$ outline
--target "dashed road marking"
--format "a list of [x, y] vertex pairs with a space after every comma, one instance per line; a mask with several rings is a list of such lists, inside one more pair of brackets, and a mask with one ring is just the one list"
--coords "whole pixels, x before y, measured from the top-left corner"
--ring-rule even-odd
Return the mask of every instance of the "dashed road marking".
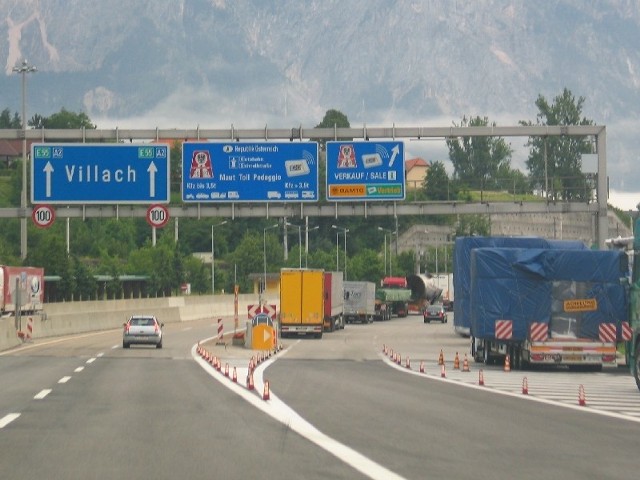
[[39, 400], [44, 399], [48, 394], [52, 392], [52, 389], [43, 389], [37, 394], [33, 397], [34, 399]]
[[18, 418], [22, 414], [18, 413], [12, 413], [6, 415], [0, 419], [0, 429], [4, 428], [6, 426]]
[[59, 384], [63, 384], [68, 382], [71, 378], [71, 376], [63, 376], [58, 382]]

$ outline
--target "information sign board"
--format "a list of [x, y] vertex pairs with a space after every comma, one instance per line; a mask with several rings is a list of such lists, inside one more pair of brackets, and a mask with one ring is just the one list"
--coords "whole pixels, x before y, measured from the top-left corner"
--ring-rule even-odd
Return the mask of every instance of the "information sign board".
[[182, 201], [187, 202], [285, 202], [289, 201], [302, 202], [318, 201], [318, 142], [260, 142], [256, 143], [234, 142], [185, 142], [183, 146], [182, 187]]
[[169, 177], [169, 145], [137, 144], [47, 144], [33, 144], [31, 150], [31, 177], [32, 183], [31, 202], [35, 204], [89, 204], [93, 203], [116, 204], [169, 203], [170, 198]]
[[387, 200], [403, 200], [405, 196], [405, 179], [404, 146], [402, 141], [384, 142], [356, 141], [335, 141], [327, 143], [327, 199], [333, 201], [343, 201], [364, 200], [368, 201]]

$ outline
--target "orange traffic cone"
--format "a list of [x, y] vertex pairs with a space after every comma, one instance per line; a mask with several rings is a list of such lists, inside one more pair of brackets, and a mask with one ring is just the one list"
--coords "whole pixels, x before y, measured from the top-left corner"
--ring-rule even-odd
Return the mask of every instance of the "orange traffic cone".
[[523, 378], [522, 387], [522, 394], [526, 395], [527, 393], [528, 395], [528, 382], [527, 377], [525, 377]]
[[247, 378], [247, 386], [248, 390], [254, 390], [253, 372], [251, 371], [249, 371]]
[[468, 372], [470, 371], [469, 364], [467, 356], [467, 354], [466, 353], [464, 357], [462, 371], [464, 372]]
[[456, 352], [454, 360], [454, 364], [453, 368], [455, 369], [459, 369], [460, 367], [460, 362], [458, 352]]
[[235, 383], [237, 383], [237, 371], [235, 365], [233, 368], [232, 379], [232, 381]]
[[227, 377], [229, 377], [229, 364], [227, 363], [225, 363], [224, 375]]
[[438, 365], [443, 365], [444, 363], [444, 357], [442, 349], [441, 348], [438, 360]]
[[484, 385], [484, 381], [483, 370], [481, 369], [480, 368], [479, 373], [478, 385], [482, 386]]
[[422, 361], [421, 360], [419, 369], [420, 373], [425, 373], [425, 370], [424, 361]]
[[578, 402], [580, 406], [584, 406], [586, 405], [586, 401], [584, 388], [582, 384], [579, 387], [579, 393]]
[[407, 369], [411, 369], [410, 359], [407, 355], [405, 362], [405, 366]]
[[263, 400], [269, 400], [270, 398], [269, 382], [267, 379], [264, 383], [263, 394]]
[[446, 377], [446, 372], [444, 362], [441, 366], [441, 377], [444, 378]]
[[509, 372], [511, 370], [510, 365], [510, 356], [508, 353], [505, 357], [504, 370], [505, 372]]

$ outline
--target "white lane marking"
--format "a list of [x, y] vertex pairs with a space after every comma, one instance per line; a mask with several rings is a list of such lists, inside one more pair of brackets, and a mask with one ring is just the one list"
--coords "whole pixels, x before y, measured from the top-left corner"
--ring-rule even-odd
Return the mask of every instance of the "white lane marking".
[[105, 353], [101, 352], [97, 354], [97, 358], [101, 358], [101, 357], [105, 355], [103, 354]]
[[91, 363], [95, 362], [96, 358], [91, 358], [86, 361], [87, 364], [91, 364]]
[[81, 367], [77, 367], [74, 371], [76, 373], [78, 373], [84, 370], [84, 366], [79, 366]]
[[52, 389], [44, 389], [34, 396], [34, 399], [38, 400], [43, 399], [50, 393], [52, 392]]
[[71, 378], [70, 376], [63, 376], [58, 382], [59, 384], [63, 384], [68, 382]]
[[3, 418], [0, 419], [0, 429], [4, 428], [6, 426], [10, 423], [18, 418], [21, 414], [19, 413], [13, 413], [5, 415]]
[[485, 385], [479, 385], [445, 377], [437, 376], [430, 374], [421, 373], [412, 369], [408, 369], [392, 361], [383, 354], [379, 354], [383, 361], [389, 366], [405, 373], [420, 376], [426, 379], [434, 380], [461, 386], [478, 390], [483, 390], [488, 392], [511, 397], [571, 409], [577, 411], [592, 413], [601, 415], [640, 423], [640, 418], [632, 417], [618, 413], [594, 409], [584, 406], [579, 405], [577, 401], [577, 391], [575, 396], [576, 404], [569, 404], [551, 399], [537, 397], [530, 395], [524, 395], [515, 391], [499, 390], [486, 383], [486, 376], [485, 379]]
[[117, 327], [117, 329], [105, 330], [97, 332], [75, 335], [70, 336], [49, 341], [45, 341], [36, 343], [27, 344], [11, 349], [0, 352], [0, 356], [9, 355], [21, 351], [55, 344], [67, 341], [89, 337], [105, 334], [112, 333], [116, 331], [120, 331], [122, 329]]
[[111, 350], [116, 349], [120, 347], [120, 344], [115, 344], [117, 345], [114, 345], [110, 348], [113, 349]]
[[[268, 359], [255, 369], [254, 386], [259, 396], [243, 387], [238, 383], [234, 383], [216, 370], [197, 354], [197, 345], [193, 345], [191, 352], [194, 360], [201, 365], [209, 375], [259, 409], [284, 425], [325, 450], [369, 478], [376, 480], [405, 480], [404, 478], [356, 451], [347, 445], [343, 444], [323, 433], [303, 418], [270, 391], [270, 399], [266, 401], [261, 398], [264, 385], [262, 377], [264, 369], [274, 362], [275, 358]], [[278, 354], [282, 356], [287, 351]]]
[[192, 327], [187, 327], [185, 328], [182, 329], [183, 332], [192, 330]]

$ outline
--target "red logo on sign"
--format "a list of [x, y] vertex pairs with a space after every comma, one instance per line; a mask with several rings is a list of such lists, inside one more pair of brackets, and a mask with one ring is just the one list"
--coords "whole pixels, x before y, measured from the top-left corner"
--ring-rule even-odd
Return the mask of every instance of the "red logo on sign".
[[193, 151], [190, 167], [190, 178], [213, 178], [213, 170], [212, 163], [209, 151]]

